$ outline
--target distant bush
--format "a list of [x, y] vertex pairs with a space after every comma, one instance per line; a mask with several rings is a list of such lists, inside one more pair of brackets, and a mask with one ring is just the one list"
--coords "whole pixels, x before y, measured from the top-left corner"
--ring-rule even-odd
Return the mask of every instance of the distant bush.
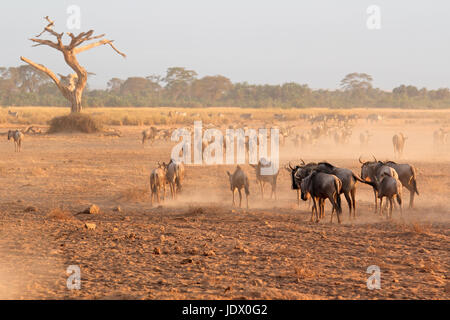
[[56, 117], [49, 121], [50, 127], [47, 133], [70, 132], [95, 133], [103, 130], [102, 122], [98, 119], [91, 116], [87, 114], [79, 113], [72, 113], [68, 115]]

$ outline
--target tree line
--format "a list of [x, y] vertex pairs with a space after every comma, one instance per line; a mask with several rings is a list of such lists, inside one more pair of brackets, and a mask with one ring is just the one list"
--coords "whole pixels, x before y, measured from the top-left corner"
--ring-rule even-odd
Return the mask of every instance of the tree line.
[[[107, 88], [103, 90], [86, 88], [82, 98], [83, 105], [87, 107], [156, 107], [160, 106], [195, 107], [227, 106], [261, 108], [301, 108], [316, 107], [339, 108], [369, 107], [382, 108], [450, 108], [450, 88], [441, 88], [436, 90], [420, 89], [412, 85], [401, 85], [390, 91], [384, 91], [373, 87], [371, 75], [363, 73], [350, 73], [343, 78], [340, 84], [340, 88], [335, 90], [311, 89], [308, 85], [291, 82], [278, 85], [258, 85], [245, 82], [232, 83], [227, 77], [219, 75], [199, 77], [195, 71], [180, 67], [167, 68], [165, 75], [150, 75], [146, 77], [130, 77], [126, 79], [113, 78], [107, 82]], [[51, 79], [44, 73], [28, 65], [23, 65], [16, 67], [0, 67], [0, 106], [69, 106], [67, 102]], [[62, 82], [67, 77], [60, 75]]]

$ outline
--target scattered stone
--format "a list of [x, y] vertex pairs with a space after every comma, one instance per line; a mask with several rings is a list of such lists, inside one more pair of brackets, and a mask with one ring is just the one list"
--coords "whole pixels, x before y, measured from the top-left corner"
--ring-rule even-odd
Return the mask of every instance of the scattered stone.
[[177, 246], [176, 245], [174, 249], [175, 253], [180, 254], [183, 252], [181, 248], [182, 247]]
[[120, 206], [116, 206], [118, 207], [114, 207], [113, 210], [115, 212], [122, 212], [122, 210]]
[[28, 212], [36, 212], [37, 210], [38, 209], [34, 206], [30, 206], [28, 207], [23, 211]]
[[187, 252], [190, 254], [195, 255], [199, 253], [199, 249], [196, 247], [194, 247]]
[[116, 227], [114, 227], [113, 230], [113, 232], [117, 232], [120, 230]]
[[99, 207], [97, 205], [93, 204], [91, 206], [83, 211], [78, 213], [79, 214], [98, 214], [100, 211]]
[[165, 240], [165, 236], [163, 235], [160, 236], [160, 241], [163, 243]]
[[161, 253], [161, 249], [159, 247], [155, 247], [153, 251], [154, 254], [156, 255], [160, 255]]
[[94, 223], [85, 223], [85, 228], [89, 230], [95, 230], [96, 228], [96, 224]]
[[264, 282], [260, 279], [256, 279], [254, 280], [253, 281], [253, 285], [256, 286], [263, 286]]
[[376, 254], [376, 250], [373, 246], [369, 246], [367, 249], [367, 253], [368, 252], [372, 254]]
[[98, 214], [100, 211], [99, 207], [96, 205], [95, 204], [91, 205], [88, 209], [88, 213], [91, 214]]
[[186, 264], [193, 263], [193, 259], [189, 258], [185, 258], [187, 259], [183, 259], [181, 262], [181, 264]]
[[207, 256], [216, 256], [215, 252], [212, 250], [211, 250], [204, 252], [204, 254], [202, 255]]

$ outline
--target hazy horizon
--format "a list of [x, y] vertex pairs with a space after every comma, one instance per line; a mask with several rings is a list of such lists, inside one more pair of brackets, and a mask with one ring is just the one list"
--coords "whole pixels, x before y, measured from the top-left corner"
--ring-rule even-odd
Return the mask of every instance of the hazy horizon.
[[[45, 24], [43, 17], [49, 15], [55, 22], [55, 31], [67, 33], [66, 21], [69, 16], [66, 12], [68, 5], [78, 5], [81, 9], [81, 30], [71, 30], [75, 33], [92, 29], [98, 34], [106, 33], [106, 38], [115, 40], [116, 47], [128, 55], [125, 60], [107, 46], [79, 54], [79, 61], [88, 71], [97, 74], [89, 80], [90, 88], [105, 88], [108, 80], [114, 77], [125, 79], [132, 76], [147, 76], [151, 74], [164, 74], [168, 67], [179, 66], [194, 70], [201, 76], [219, 74], [227, 77], [233, 82], [247, 82], [257, 84], [281, 84], [287, 82], [307, 83], [311, 88], [336, 89], [344, 75], [353, 72], [364, 72], [374, 76], [373, 86], [387, 91], [402, 84], [433, 89], [450, 86], [447, 79], [450, 51], [448, 11], [450, 3], [440, 0], [431, 2], [419, 1], [385, 1], [348, 0], [339, 3], [329, 0], [310, 2], [288, 0], [276, 1], [215, 1], [197, 0], [188, 3], [180, 0], [164, 1], [160, 0], [123, 2], [119, 1], [49, 1], [29, 2], [19, 0], [0, 4], [1, 11], [6, 14], [0, 22], [5, 43], [0, 54], [0, 66], [15, 66], [23, 64], [19, 57], [24, 56], [51, 69], [56, 73], [68, 74], [70, 70], [64, 63], [60, 52], [45, 46], [33, 48], [29, 38], [41, 32]], [[365, 24], [369, 16], [366, 11], [370, 5], [378, 5], [381, 10], [381, 30], [369, 30]]]

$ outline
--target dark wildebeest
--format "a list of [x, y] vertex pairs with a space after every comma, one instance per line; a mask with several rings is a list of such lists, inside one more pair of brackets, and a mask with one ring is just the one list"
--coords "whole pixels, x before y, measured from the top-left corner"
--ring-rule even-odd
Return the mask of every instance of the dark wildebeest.
[[390, 206], [388, 211], [387, 218], [392, 218], [393, 203], [393, 199], [396, 198], [398, 203], [400, 207], [400, 212], [402, 216], [402, 184], [399, 179], [388, 175], [384, 175], [381, 181], [377, 181], [378, 198], [380, 199], [380, 216], [384, 215], [383, 214], [383, 210], [382, 205], [383, 197], [386, 197], [389, 202]]
[[291, 177], [291, 185], [292, 189], [297, 191], [297, 203], [299, 207], [300, 205], [300, 184], [302, 179], [303, 179], [311, 173], [313, 169], [317, 167], [317, 163], [310, 163], [306, 164], [302, 159], [302, 163], [303, 164], [292, 167], [289, 162], [289, 166], [284, 168], [290, 173]]
[[9, 130], [8, 133], [8, 140], [13, 139], [15, 144], [15, 152], [19, 152], [21, 151], [21, 147], [24, 136], [24, 134], [19, 130]]
[[394, 150], [394, 156], [398, 158], [401, 158], [402, 156], [404, 147], [406, 140], [408, 137], [406, 136], [402, 133], [397, 133], [399, 134], [395, 134], [392, 139]]
[[254, 168], [256, 173], [256, 179], [260, 186], [262, 199], [264, 199], [264, 188], [266, 183], [269, 183], [271, 186], [271, 194], [270, 199], [274, 195], [276, 201], [277, 197], [276, 191], [277, 183], [277, 178], [279, 171], [278, 171], [274, 174], [270, 175], [266, 174], [262, 174], [262, 168], [270, 168], [271, 166], [271, 162], [267, 161], [267, 160], [263, 158], [259, 160], [257, 165], [251, 164], [249, 165]]
[[184, 177], [184, 166], [182, 162], [178, 163], [171, 159], [169, 163], [165, 165], [166, 171], [166, 181], [169, 185], [170, 191], [171, 191], [172, 199], [176, 199], [176, 194], [181, 191], [181, 183]]
[[249, 184], [249, 181], [247, 176], [244, 172], [239, 165], [238, 165], [235, 170], [233, 174], [231, 174], [228, 170], [227, 173], [229, 177], [230, 187], [231, 192], [232, 190], [232, 204], [234, 207], [235, 203], [235, 190], [237, 189], [239, 193], [240, 203], [239, 201], [239, 206], [241, 209], [242, 196], [241, 189], [243, 189], [244, 188], [246, 196], [246, 200], [247, 208], [248, 209]]
[[301, 198], [305, 201], [310, 197], [313, 199], [313, 205], [311, 219], [312, 220], [315, 212], [316, 220], [314, 221], [318, 222], [320, 217], [324, 217], [324, 203], [326, 199], [329, 199], [333, 207], [330, 223], [332, 222], [333, 216], [333, 212], [336, 211], [339, 224], [341, 220], [340, 216], [342, 212], [340, 194], [342, 183], [339, 178], [334, 175], [313, 170], [306, 178], [302, 179], [300, 189], [301, 187]]
[[375, 213], [377, 212], [378, 200], [378, 188], [376, 183], [381, 181], [385, 176], [390, 176], [396, 179], [400, 179], [399, 178], [398, 174], [395, 169], [391, 167], [386, 165], [382, 161], [377, 161], [374, 156], [374, 161], [363, 162], [360, 156], [359, 161], [362, 165], [361, 166], [361, 178], [366, 181], [374, 182], [376, 185], [372, 185], [374, 194], [375, 204]]
[[414, 207], [414, 200], [415, 194], [419, 195], [417, 185], [416, 174], [416, 170], [413, 165], [405, 164], [399, 164], [392, 161], [388, 161], [383, 164], [392, 168], [397, 172], [399, 180], [400, 180], [402, 185], [410, 192], [410, 198], [409, 207], [412, 208]]
[[325, 173], [336, 175], [340, 179], [342, 183], [342, 187], [339, 191], [344, 194], [349, 207], [349, 214], [350, 220], [352, 217], [352, 210], [354, 219], [356, 216], [356, 185], [358, 181], [375, 187], [374, 181], [366, 181], [362, 179], [355, 174], [349, 169], [336, 167], [326, 162], [317, 163], [310, 163], [306, 165], [302, 166], [297, 166], [295, 169], [295, 173], [291, 174], [292, 179], [292, 183], [293, 189], [298, 188], [300, 182], [308, 175], [314, 170], [319, 171]]
[[150, 181], [151, 201], [151, 205], [153, 205], [153, 198], [156, 194], [157, 202], [160, 203], [160, 193], [162, 188], [163, 190], [163, 199], [165, 199], [165, 195], [166, 191], [165, 187], [166, 181], [166, 166], [164, 162], [162, 165], [158, 162], [158, 168], [153, 169], [150, 175]]
[[152, 128], [143, 131], [142, 134], [142, 144], [144, 144], [146, 140], [150, 140], [152, 142], [154, 141], [158, 132], [158, 129], [154, 127], [150, 127]]
[[336, 175], [342, 182], [341, 194], [342, 192], [345, 197], [349, 207], [349, 214], [350, 220], [352, 217], [352, 210], [353, 212], [353, 218], [356, 218], [356, 185], [358, 181], [365, 184], [369, 185], [373, 187], [376, 185], [372, 182], [363, 180], [355, 174], [349, 169], [336, 167], [326, 162], [322, 162], [318, 164], [316, 171], [317, 170], [326, 173]]

